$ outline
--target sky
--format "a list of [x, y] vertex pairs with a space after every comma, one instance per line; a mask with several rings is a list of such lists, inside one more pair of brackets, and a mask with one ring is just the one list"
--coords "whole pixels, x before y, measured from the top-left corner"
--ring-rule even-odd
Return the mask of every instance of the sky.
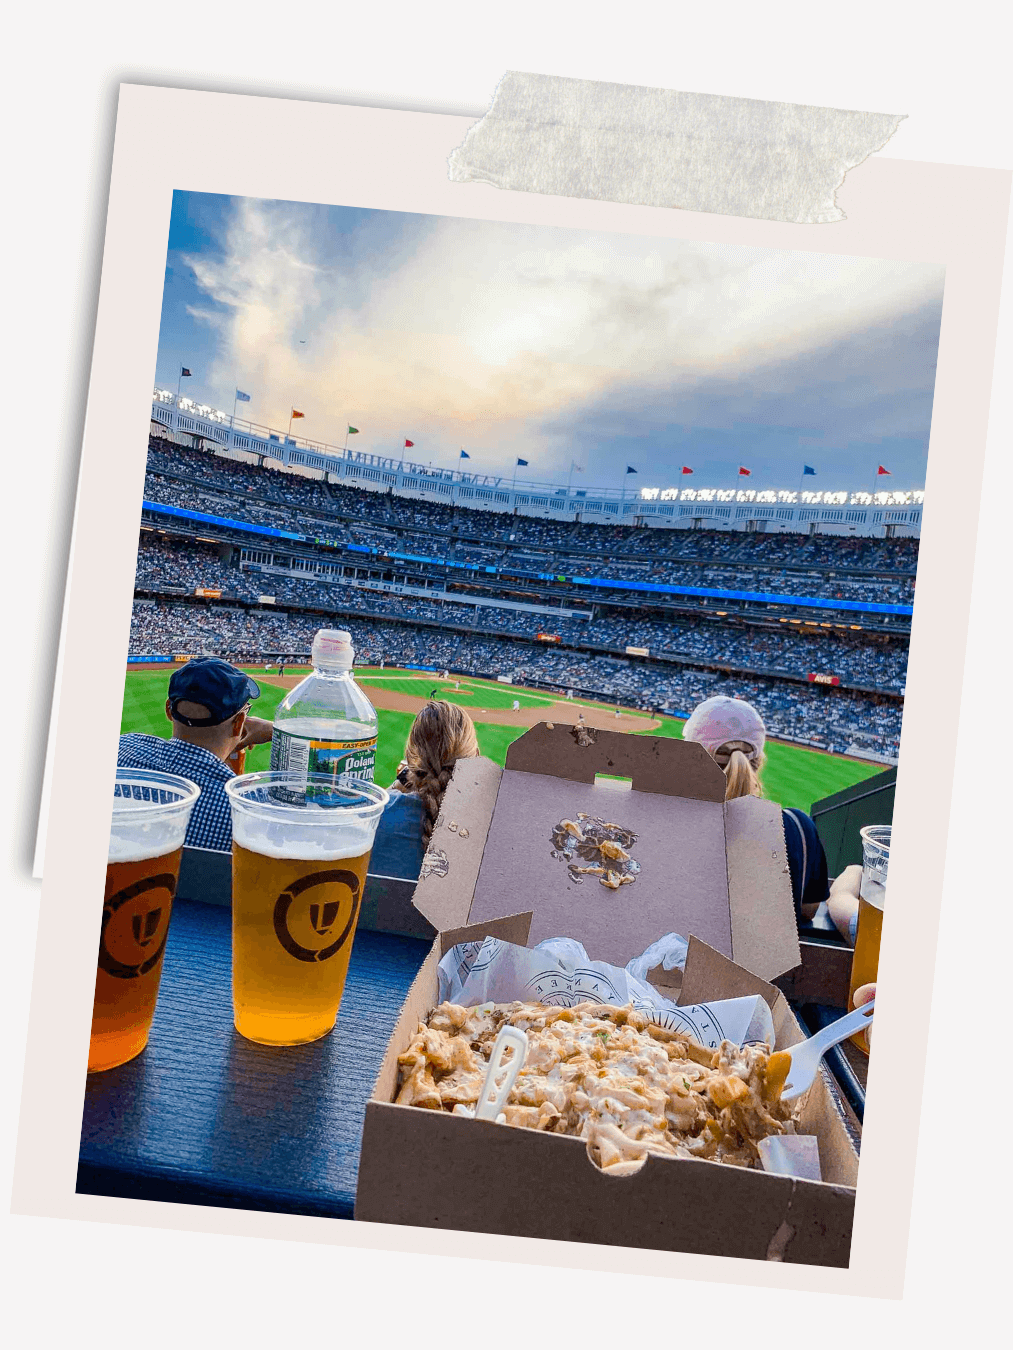
[[[512, 477], [518, 457], [528, 460], [518, 479], [563, 483], [572, 474], [574, 487], [745, 486], [738, 467], [750, 468], [750, 488], [797, 488], [804, 463], [817, 471], [805, 486], [822, 489], [923, 488], [943, 291], [942, 266], [679, 241], [371, 210], [176, 192], [172, 207], [155, 384], [175, 391], [181, 365], [192, 370], [181, 391], [231, 414], [237, 387], [250, 395], [237, 414], [284, 431], [292, 406], [305, 413], [294, 433], [341, 447], [351, 424], [350, 448], [398, 457], [407, 437], [414, 461]], [[893, 475], [874, 482], [880, 463]]]

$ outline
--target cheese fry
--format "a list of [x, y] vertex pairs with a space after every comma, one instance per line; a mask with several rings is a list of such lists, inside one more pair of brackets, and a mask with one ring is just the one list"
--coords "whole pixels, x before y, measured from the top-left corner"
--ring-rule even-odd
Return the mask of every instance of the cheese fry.
[[701, 1046], [684, 1033], [657, 1026], [643, 1010], [587, 1001], [567, 1009], [521, 1001], [503, 1005], [485, 1005], [482, 1012], [445, 1003], [437, 1007], [400, 1057], [399, 1104], [454, 1112], [477, 1102], [497, 1033], [507, 1023], [525, 1030], [529, 1049], [503, 1111], [508, 1126], [582, 1136], [594, 1163], [614, 1176], [639, 1168], [649, 1153], [701, 1158], [744, 1167], [759, 1167], [758, 1141], [768, 1135], [794, 1132], [791, 1110], [780, 1098], [791, 1056], [755, 1045], [737, 1046], [725, 1040], [715, 1051]]

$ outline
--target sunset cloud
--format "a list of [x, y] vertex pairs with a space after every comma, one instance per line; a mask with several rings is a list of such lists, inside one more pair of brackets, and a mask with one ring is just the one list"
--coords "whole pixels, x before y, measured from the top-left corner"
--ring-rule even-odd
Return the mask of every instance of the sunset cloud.
[[362, 429], [355, 448], [391, 454], [409, 434], [423, 459], [453, 464], [463, 444], [483, 471], [508, 471], [521, 453], [541, 479], [565, 474], [576, 443], [586, 448], [602, 480], [615, 456], [637, 451], [662, 472], [693, 447], [716, 460], [756, 453], [775, 476], [795, 461], [801, 446], [820, 447], [842, 474], [887, 446], [896, 451], [899, 477], [924, 475], [942, 289], [940, 266], [732, 247], [535, 227], [238, 199], [190, 198], [188, 208], [202, 226], [193, 239], [171, 240], [160, 354], [206, 350], [202, 395], [230, 408], [235, 384], [254, 395], [249, 415], [268, 426], [285, 426], [291, 405], [305, 410], [304, 435], [340, 445], [348, 421]]

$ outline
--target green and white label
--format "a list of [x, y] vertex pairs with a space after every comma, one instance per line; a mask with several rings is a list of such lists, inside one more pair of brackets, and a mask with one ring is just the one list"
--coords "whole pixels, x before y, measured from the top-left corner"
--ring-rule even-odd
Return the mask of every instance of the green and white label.
[[374, 781], [377, 738], [358, 740], [326, 740], [285, 732], [279, 735], [277, 729], [272, 743], [271, 760], [271, 771], [288, 771], [303, 774], [319, 774], [328, 777], [336, 785], [353, 778]]

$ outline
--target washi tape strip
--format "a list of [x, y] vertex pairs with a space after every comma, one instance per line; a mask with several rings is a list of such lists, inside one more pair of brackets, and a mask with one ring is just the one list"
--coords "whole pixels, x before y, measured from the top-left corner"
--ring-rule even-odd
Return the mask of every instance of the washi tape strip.
[[449, 176], [452, 181], [483, 183], [505, 189], [797, 223], [831, 223], [845, 218], [834, 197], [847, 172], [888, 143], [903, 116], [649, 88], [509, 71], [500, 82], [489, 110], [449, 158]]

